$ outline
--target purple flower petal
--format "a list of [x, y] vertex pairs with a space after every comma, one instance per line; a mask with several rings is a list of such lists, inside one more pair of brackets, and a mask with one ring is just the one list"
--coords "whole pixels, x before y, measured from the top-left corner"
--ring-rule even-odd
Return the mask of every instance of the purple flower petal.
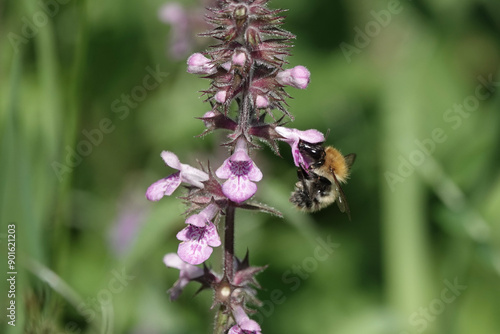
[[164, 264], [168, 267], [175, 268], [180, 270], [180, 276], [181, 276], [190, 280], [198, 277], [203, 275], [204, 272], [202, 268], [197, 267], [182, 261], [180, 257], [175, 253], [169, 253], [164, 256], [163, 260]]
[[181, 183], [180, 171], [168, 176], [168, 177], [161, 179], [152, 184], [147, 190], [146, 194], [146, 198], [151, 201], [156, 201], [160, 200], [164, 196], [168, 196], [172, 194], [177, 188]]
[[205, 271], [201, 268], [196, 267], [181, 260], [177, 254], [173, 253], [169, 253], [164, 256], [163, 260], [166, 266], [169, 267], [180, 269], [179, 278], [172, 287], [169, 291], [170, 296], [171, 300], [176, 300], [179, 296], [186, 285], [192, 280], [203, 275]]
[[203, 188], [203, 184], [202, 181], [207, 181], [209, 178], [208, 174], [200, 170], [189, 165], [180, 163], [179, 159], [174, 153], [167, 151], [162, 151], [161, 155], [166, 164], [171, 167], [180, 171], [181, 175], [181, 181], [193, 185], [199, 188]]
[[219, 90], [215, 95], [214, 97], [217, 102], [223, 104], [221, 103], [225, 103], [227, 96], [227, 90]]
[[204, 186], [202, 182], [207, 181], [209, 178], [208, 174], [202, 171], [188, 165], [182, 164], [181, 175], [182, 182], [184, 182], [190, 184], [199, 188], [204, 188]]
[[215, 204], [209, 204], [206, 208], [201, 211], [200, 213], [192, 215], [186, 219], [186, 224], [189, 224], [194, 225], [200, 227], [204, 227], [206, 224], [211, 222], [211, 221], [219, 211], [219, 207]]
[[232, 175], [229, 161], [230, 161], [230, 157], [223, 162], [223, 163], [216, 171], [215, 173], [218, 178], [223, 179], [227, 179]]
[[257, 189], [257, 185], [249, 180], [247, 176], [242, 176], [238, 177], [236, 176], [232, 176], [223, 184], [222, 188], [223, 194], [236, 203], [240, 203], [252, 197], [256, 193]]
[[178, 158], [174, 153], [167, 151], [162, 151], [161, 156], [164, 161], [169, 167], [179, 170], [181, 169], [181, 164]]
[[[259, 334], [261, 333], [261, 329], [259, 325], [256, 321], [250, 319], [248, 316], [245, 312], [242, 306], [238, 305], [233, 308], [232, 313], [237, 325], [241, 330], [246, 332]], [[237, 333], [239, 332], [234, 332]]]
[[310, 72], [303, 66], [300, 65], [293, 68], [282, 71], [277, 74], [276, 79], [281, 85], [288, 85], [300, 89], [305, 89], [308, 85], [310, 81]]
[[205, 261], [209, 258], [213, 251], [213, 249], [203, 242], [196, 242], [192, 241], [190, 242], [183, 242], [179, 244], [178, 251], [179, 256], [185, 261], [189, 263], [194, 265], [203, 263]]
[[217, 70], [210, 59], [206, 57], [200, 53], [195, 53], [189, 57], [187, 61], [188, 67], [187, 72], [194, 74], [200, 74], [207, 75], [214, 74]]
[[284, 137], [284, 141], [288, 143], [291, 147], [295, 165], [308, 167], [308, 163], [301, 154], [298, 148], [298, 144], [300, 140], [311, 143], [320, 143], [325, 141], [324, 135], [320, 132], [314, 129], [310, 129], [305, 131], [297, 130], [299, 129], [280, 127], [276, 127], [275, 129], [278, 134]]
[[190, 184], [199, 188], [203, 188], [204, 186], [202, 182], [208, 180], [209, 178], [208, 174], [198, 169], [185, 164], [180, 163], [179, 158], [173, 153], [168, 151], [164, 151], [160, 154], [162, 158], [167, 165], [175, 169], [179, 169], [179, 172], [173, 174], [152, 184], [148, 189], [146, 193], [147, 200], [158, 201], [164, 196], [168, 196], [172, 194], [179, 185], [183, 182]]
[[262, 179], [263, 175], [261, 171], [252, 161], [252, 167], [249, 172], [248, 175], [249, 180], [256, 182], [258, 182]]
[[206, 227], [206, 239], [209, 246], [214, 247], [218, 247], [221, 245], [221, 241], [217, 232], [217, 230], [214, 224], [213, 223], [209, 223]]
[[240, 203], [252, 197], [257, 192], [257, 185], [251, 181], [257, 182], [261, 180], [263, 176], [260, 170], [247, 154], [246, 142], [243, 140], [238, 140], [235, 151], [231, 157], [225, 160], [223, 164], [217, 169], [216, 174], [219, 178], [228, 180], [223, 184], [222, 189], [224, 195], [234, 202]]
[[235, 326], [232, 326], [228, 332], [228, 334], [244, 334], [243, 330], [238, 326], [237, 325], [233, 325]]
[[257, 95], [255, 99], [255, 104], [257, 108], [265, 108], [269, 107], [269, 100], [266, 96], [262, 95]]
[[324, 142], [325, 138], [323, 134], [319, 131], [314, 129], [311, 129], [303, 131], [293, 128], [289, 128], [277, 126], [275, 129], [277, 133], [284, 137], [286, 142], [297, 142], [301, 140], [311, 143], [317, 143]]
[[183, 241], [179, 246], [178, 250], [178, 254], [181, 259], [186, 262], [193, 265], [200, 264], [208, 259], [213, 251], [211, 247], [216, 247], [220, 246], [221, 242], [216, 229], [213, 223], [209, 222], [205, 227], [198, 227], [193, 225], [189, 225], [178, 233], [177, 236], [178, 240]]
[[246, 59], [246, 54], [243, 52], [236, 52], [232, 57], [232, 61], [234, 65], [243, 67], [245, 65]]

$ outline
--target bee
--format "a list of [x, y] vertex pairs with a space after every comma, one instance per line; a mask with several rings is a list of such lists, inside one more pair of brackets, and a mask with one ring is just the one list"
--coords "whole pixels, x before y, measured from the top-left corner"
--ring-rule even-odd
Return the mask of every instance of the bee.
[[331, 146], [324, 147], [322, 143], [312, 144], [304, 141], [300, 141], [298, 147], [301, 154], [309, 164], [308, 169], [304, 166], [300, 166], [297, 173], [299, 181], [295, 184], [295, 188], [291, 195], [290, 200], [298, 209], [307, 212], [316, 212], [336, 202], [341, 212], [346, 212], [350, 220], [350, 210], [340, 183], [345, 183], [349, 176], [350, 169], [356, 157], [354, 153], [343, 156], [338, 150]]

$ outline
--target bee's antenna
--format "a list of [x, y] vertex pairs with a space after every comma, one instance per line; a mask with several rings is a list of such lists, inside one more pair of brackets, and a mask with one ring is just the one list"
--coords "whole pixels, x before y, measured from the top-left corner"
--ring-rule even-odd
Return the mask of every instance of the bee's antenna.
[[325, 142], [328, 138], [330, 133], [330, 129], [327, 129], [325, 136]]

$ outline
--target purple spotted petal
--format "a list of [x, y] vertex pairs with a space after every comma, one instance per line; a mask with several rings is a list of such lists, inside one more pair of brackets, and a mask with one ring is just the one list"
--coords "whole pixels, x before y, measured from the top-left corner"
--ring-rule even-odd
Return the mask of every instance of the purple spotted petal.
[[221, 242], [216, 229], [213, 223], [209, 223], [204, 227], [200, 227], [189, 225], [177, 234], [177, 238], [181, 241], [183, 241], [178, 248], [178, 254], [181, 259], [186, 262], [193, 265], [201, 264], [209, 258], [212, 252], [212, 247], [216, 247], [220, 246]]
[[181, 183], [180, 171], [165, 178], [159, 180], [152, 184], [147, 190], [146, 194], [146, 198], [151, 201], [156, 201], [160, 200], [164, 196], [168, 196], [172, 194], [178, 187]]
[[252, 197], [256, 193], [257, 189], [257, 185], [249, 180], [247, 176], [242, 176], [238, 177], [236, 176], [232, 176], [222, 185], [222, 190], [225, 196], [236, 203], [240, 203]]
[[217, 232], [217, 230], [214, 224], [213, 223], [209, 223], [205, 228], [206, 228], [206, 239], [209, 246], [214, 247], [218, 247], [221, 245], [221, 241]]
[[263, 176], [260, 170], [250, 158], [247, 152], [247, 145], [245, 139], [239, 139], [235, 147], [235, 151], [230, 158], [226, 159], [222, 165], [216, 170], [216, 174], [219, 178], [228, 180], [223, 184], [222, 189], [224, 195], [234, 202], [240, 203], [252, 197], [257, 192], [257, 185], [251, 181], [257, 182], [261, 180]]
[[248, 174], [248, 178], [252, 181], [258, 182], [259, 181], [262, 179], [263, 175], [260, 169], [252, 162], [252, 167], [249, 172]]
[[227, 179], [231, 176], [230, 161], [230, 157], [223, 162], [223, 163], [216, 171], [216, 176], [221, 179]]
[[228, 162], [229, 171], [231, 175], [242, 176], [247, 175], [251, 181], [257, 182], [261, 180], [263, 175], [259, 168], [258, 168], [245, 151], [236, 151], [230, 158]]

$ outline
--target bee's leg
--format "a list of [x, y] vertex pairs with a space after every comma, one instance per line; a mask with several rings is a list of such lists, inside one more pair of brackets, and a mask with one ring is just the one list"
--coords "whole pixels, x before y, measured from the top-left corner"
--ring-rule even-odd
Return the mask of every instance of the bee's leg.
[[311, 192], [310, 186], [312, 175], [308, 174], [304, 168], [300, 167], [297, 171], [298, 181], [295, 186], [295, 189], [292, 194], [289, 201], [301, 209], [307, 210], [311, 210], [313, 204], [313, 200]]
[[303, 168], [303, 166], [300, 166], [297, 170], [297, 176], [299, 180], [303, 181], [305, 179], [309, 179], [310, 177], [310, 176], [306, 169]]

